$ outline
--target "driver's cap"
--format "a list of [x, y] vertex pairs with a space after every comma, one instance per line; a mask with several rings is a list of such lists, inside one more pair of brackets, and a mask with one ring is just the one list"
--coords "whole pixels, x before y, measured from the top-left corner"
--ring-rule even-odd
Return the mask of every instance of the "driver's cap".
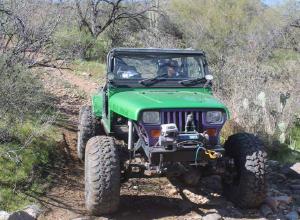
[[178, 62], [175, 60], [171, 60], [168, 64], [168, 66], [173, 67], [178, 67]]

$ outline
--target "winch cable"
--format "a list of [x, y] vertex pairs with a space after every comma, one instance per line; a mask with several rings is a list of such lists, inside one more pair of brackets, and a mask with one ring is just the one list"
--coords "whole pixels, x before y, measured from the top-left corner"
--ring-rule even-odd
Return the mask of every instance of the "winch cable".
[[206, 151], [206, 148], [202, 147], [204, 146], [199, 144], [198, 143], [195, 157], [195, 164], [197, 164], [199, 150], [201, 149], [205, 151]]

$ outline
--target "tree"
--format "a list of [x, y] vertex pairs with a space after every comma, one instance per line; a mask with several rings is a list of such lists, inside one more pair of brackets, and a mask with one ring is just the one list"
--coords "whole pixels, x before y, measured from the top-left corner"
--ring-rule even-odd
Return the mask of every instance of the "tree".
[[[42, 65], [46, 65], [53, 60], [51, 49], [53, 44], [52, 37], [60, 20], [59, 9], [54, 5], [36, 0], [30, 1], [21, 0], [3, 1], [0, 0], [0, 91], [0, 116], [2, 121], [8, 118], [15, 120], [22, 120], [30, 112], [35, 112], [43, 108], [48, 100], [38, 77], [33, 74], [28, 68]], [[41, 19], [35, 19], [37, 15]]]
[[[51, 52], [47, 53], [47, 49], [51, 48], [52, 41], [52, 37], [60, 20], [59, 8], [46, 2], [34, 1], [26, 1], [22, 0], [20, 1], [0, 1], [0, 51], [2, 55], [5, 55], [5, 66], [13, 66], [17, 63], [25, 64], [28, 66], [33, 66], [49, 62], [49, 57], [51, 57]], [[37, 16], [41, 19], [36, 20], [35, 16]]]
[[129, 19], [133, 19], [137, 21], [141, 19], [145, 19], [145, 13], [150, 10], [154, 10], [154, 7], [146, 1], [141, 1], [131, 2], [123, 0], [88, 0], [84, 1], [76, 0], [75, 3], [79, 20], [79, 24], [80, 30], [85, 29], [96, 39], [102, 33], [109, 27], [114, 24], [122, 20]]

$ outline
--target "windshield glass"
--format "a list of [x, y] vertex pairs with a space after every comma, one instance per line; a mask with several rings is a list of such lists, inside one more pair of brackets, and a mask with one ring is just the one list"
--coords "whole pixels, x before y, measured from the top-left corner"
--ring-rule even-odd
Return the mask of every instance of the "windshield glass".
[[201, 55], [188, 55], [169, 54], [165, 55], [142, 55], [137, 56], [131, 55], [119, 55], [115, 57], [114, 62], [114, 79], [128, 81], [136, 81], [137, 84], [142, 80], [157, 78], [162, 79], [162, 81], [169, 84], [172, 82], [177, 85], [179, 81], [193, 79], [203, 78], [205, 75], [204, 63], [205, 61]]

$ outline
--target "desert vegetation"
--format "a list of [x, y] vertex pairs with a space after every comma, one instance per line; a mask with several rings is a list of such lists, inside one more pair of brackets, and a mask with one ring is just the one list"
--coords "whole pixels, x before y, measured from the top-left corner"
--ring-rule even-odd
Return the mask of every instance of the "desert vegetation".
[[106, 54], [111, 48], [122, 47], [190, 48], [203, 50], [207, 54], [211, 72], [214, 76], [213, 88], [215, 93], [230, 109], [231, 119], [227, 124], [223, 133], [224, 138], [236, 131], [247, 131], [259, 135], [265, 142], [271, 156], [284, 162], [294, 162], [300, 159], [300, 6], [299, 1], [289, 0], [270, 5], [261, 0], [214, 0], [210, 1], [200, 0], [143, 0], [139, 1], [113, 0], [62, 0], [58, 1], [42, 0], [0, 0], [0, 158], [0, 209], [13, 210], [25, 205], [31, 201], [26, 195], [31, 191], [42, 192], [42, 175], [47, 164], [51, 164], [56, 150], [57, 144], [60, 139], [59, 129], [54, 122], [62, 115], [55, 106], [55, 98], [45, 88], [40, 74], [43, 68], [68, 69], [79, 75], [83, 73], [100, 85], [105, 71]]
[[[230, 108], [232, 119], [229, 131], [236, 130], [242, 130], [256, 133], [263, 137], [271, 148], [277, 148], [278, 144], [289, 143], [291, 139], [290, 135], [299, 114], [299, 62], [300, 36], [299, 3], [295, 1], [285, 1], [278, 5], [269, 6], [260, 1], [203, 1], [195, 0], [181, 1], [174, 0], [170, 1], [160, 1], [121, 3], [121, 10], [128, 10], [120, 16], [120, 12], [114, 12], [112, 20], [107, 20], [107, 15], [116, 6], [96, 5], [86, 3], [76, 4], [71, 24], [64, 28], [60, 27], [57, 32], [63, 31], [57, 41], [64, 50], [70, 52], [75, 46], [79, 46], [78, 53], [72, 53], [71, 57], [80, 59], [87, 64], [92, 61], [104, 62], [106, 54], [112, 47], [158, 47], [203, 49], [209, 57], [210, 71], [215, 75], [214, 85], [215, 94]], [[107, 9], [101, 13], [97, 12], [97, 7], [103, 7]], [[99, 25], [97, 33], [93, 32], [95, 25]], [[81, 10], [85, 10], [85, 18]]]

